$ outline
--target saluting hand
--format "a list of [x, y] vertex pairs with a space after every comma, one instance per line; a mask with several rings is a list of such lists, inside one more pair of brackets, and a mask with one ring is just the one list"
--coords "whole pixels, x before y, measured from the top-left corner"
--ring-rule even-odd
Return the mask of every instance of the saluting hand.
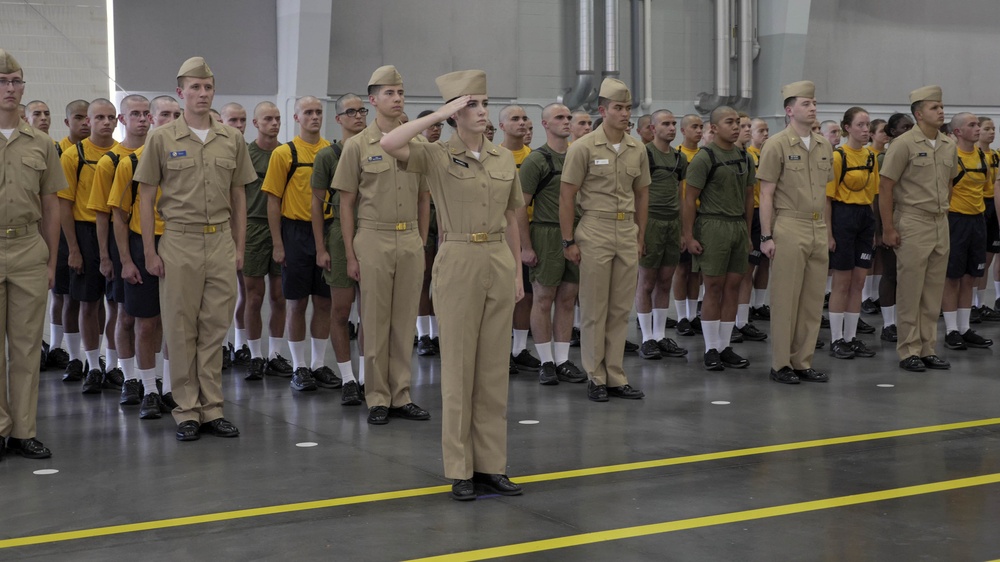
[[436, 111], [439, 120], [445, 120], [466, 107], [471, 99], [472, 95], [463, 95], [441, 106], [437, 112]]

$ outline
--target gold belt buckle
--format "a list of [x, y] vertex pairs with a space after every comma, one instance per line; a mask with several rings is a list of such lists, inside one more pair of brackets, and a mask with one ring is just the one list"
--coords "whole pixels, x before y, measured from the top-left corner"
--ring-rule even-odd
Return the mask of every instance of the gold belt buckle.
[[622, 221], [620, 220], [625, 220], [625, 213], [623, 212], [618, 212], [616, 216], [616, 220]]
[[204, 233], [216, 233], [217, 231], [217, 226], [215, 225], [207, 225], [205, 226], [204, 227]]
[[408, 223], [406, 222], [397, 222], [395, 226], [395, 230], [398, 231], [404, 231], [408, 230]]
[[480, 232], [482, 233], [474, 233], [470, 235], [470, 240], [473, 242], [480, 243], [487, 242], [489, 237], [488, 233]]
[[819, 220], [820, 216], [818, 212], [813, 212], [812, 214], [812, 218], [814, 221]]
[[13, 236], [17, 234], [18, 229], [16, 228], [6, 228], [5, 232], [7, 236]]

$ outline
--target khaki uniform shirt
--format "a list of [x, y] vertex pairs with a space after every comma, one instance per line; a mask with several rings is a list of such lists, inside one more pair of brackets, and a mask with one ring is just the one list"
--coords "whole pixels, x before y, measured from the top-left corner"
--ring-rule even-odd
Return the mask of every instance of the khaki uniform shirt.
[[589, 211], [616, 212], [635, 212], [634, 189], [648, 187], [651, 182], [647, 152], [643, 144], [629, 135], [624, 135], [618, 151], [609, 142], [602, 127], [570, 144], [562, 171], [562, 182], [579, 186], [578, 203], [584, 213]]
[[[425, 182], [421, 183], [419, 174], [402, 170], [394, 159], [381, 148], [380, 141], [383, 135], [374, 120], [366, 129], [348, 140], [345, 144], [331, 184], [335, 190], [358, 194], [356, 219], [388, 223], [414, 222], [418, 220], [418, 193], [430, 191]], [[412, 140], [411, 146], [422, 144]]]
[[184, 119], [178, 119], [151, 132], [133, 179], [142, 183], [160, 186], [162, 192], [159, 204], [159, 210], [165, 222], [190, 225], [223, 223], [229, 220], [231, 215], [230, 188], [243, 187], [257, 179], [242, 133], [234, 128], [213, 121], [204, 143], [190, 130]]
[[66, 180], [62, 170], [55, 145], [49, 136], [23, 122], [19, 122], [18, 126], [8, 139], [0, 135], [0, 227], [14, 227], [38, 223], [42, 218], [41, 196], [54, 194], [66, 187]]
[[497, 146], [484, 137], [480, 157], [478, 161], [458, 135], [454, 134], [447, 142], [426, 143], [410, 142], [410, 158], [405, 166], [407, 171], [427, 177], [433, 199], [436, 203], [438, 216], [445, 234], [503, 233], [507, 225], [504, 212], [524, 206], [523, 196], [513, 156], [509, 150]]
[[810, 148], [807, 150], [801, 139], [790, 126], [769, 138], [762, 148], [757, 173], [757, 180], [776, 183], [773, 201], [775, 212], [792, 211], [812, 214], [815, 219], [823, 219], [826, 203], [826, 188], [828, 183], [834, 180], [832, 161], [832, 146], [826, 138], [816, 133], [811, 133]]
[[917, 126], [890, 142], [880, 169], [880, 175], [895, 181], [893, 192], [894, 206], [913, 209], [932, 214], [948, 213], [951, 185], [951, 181], [955, 174], [957, 146], [951, 139], [939, 133], [933, 148], [928, 139]]

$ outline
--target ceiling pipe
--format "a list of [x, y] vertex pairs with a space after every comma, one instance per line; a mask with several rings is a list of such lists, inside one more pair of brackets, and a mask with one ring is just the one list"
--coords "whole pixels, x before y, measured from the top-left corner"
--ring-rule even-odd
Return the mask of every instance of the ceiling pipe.
[[753, 49], [754, 43], [753, 0], [740, 0], [739, 19], [738, 79], [739, 95], [734, 104], [739, 109], [747, 109], [753, 98], [754, 89], [753, 84]]
[[619, 4], [618, 0], [605, 0], [605, 69], [601, 75], [605, 77], [618, 77], [620, 73], [618, 66], [618, 38]]
[[630, 18], [631, 70], [632, 84], [631, 89], [638, 103], [641, 94], [644, 90], [644, 60], [648, 57], [648, 53], [644, 49], [643, 7], [642, 0], [630, 0]]
[[731, 24], [730, 4], [729, 0], [716, 0], [715, 5], [715, 93], [700, 93], [695, 104], [696, 109], [703, 114], [707, 114], [716, 108], [728, 102], [731, 94], [730, 85], [730, 55], [732, 31]]
[[593, 40], [594, 0], [579, 0], [578, 37], [578, 58], [577, 84], [568, 90], [564, 95], [557, 98], [559, 102], [565, 105], [571, 110], [577, 109], [591, 102], [596, 96], [594, 85], [594, 59]]
[[652, 5], [651, 0], [644, 0], [643, 20], [644, 24], [643, 36], [644, 42], [644, 93], [642, 101], [643, 110], [650, 111], [653, 101], [652, 97], [653, 93], [652, 78], [653, 73], [652, 58]]

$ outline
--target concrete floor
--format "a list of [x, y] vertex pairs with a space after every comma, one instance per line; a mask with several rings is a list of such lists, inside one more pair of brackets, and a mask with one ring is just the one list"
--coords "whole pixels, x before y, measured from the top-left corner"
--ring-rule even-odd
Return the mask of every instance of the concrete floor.
[[[42, 374], [38, 420], [39, 438], [55, 452], [50, 460], [34, 461], [9, 456], [0, 465], [0, 559], [79, 560], [135, 559], [143, 555], [182, 560], [403, 560], [567, 537], [566, 542], [530, 544], [516, 550], [470, 553], [455, 560], [521, 554], [523, 560], [983, 560], [1000, 556], [1000, 483], [1000, 419], [996, 419], [1000, 383], [992, 349], [940, 353], [954, 364], [951, 371], [916, 374], [899, 371], [893, 347], [863, 335], [879, 356], [840, 362], [819, 351], [814, 365], [832, 374], [830, 384], [780, 385], [767, 381], [768, 344], [744, 343], [735, 348], [752, 361], [749, 370], [708, 373], [701, 368], [701, 336], [675, 339], [691, 351], [686, 360], [645, 361], [630, 353], [625, 357], [631, 383], [647, 392], [645, 401], [588, 402], [584, 385], [539, 386], [534, 375], [523, 373], [511, 379], [509, 411], [509, 475], [525, 484], [523, 497], [485, 498], [464, 504], [450, 500], [441, 474], [439, 360], [414, 356], [413, 399], [433, 413], [429, 423], [394, 419], [385, 427], [368, 427], [365, 407], [341, 407], [339, 391], [293, 392], [285, 378], [246, 383], [238, 369], [225, 374], [226, 416], [240, 427], [243, 436], [229, 441], [208, 436], [189, 444], [174, 441], [172, 420], [139, 421], [136, 408], [121, 409], [115, 392], [86, 397], [52, 371]], [[978, 420], [963, 428], [930, 428], [909, 434], [694, 458], [688, 456]], [[575, 473], [554, 473], [663, 459], [675, 461]], [[951, 484], [881, 496], [869, 493], [956, 480]], [[1000, 339], [1000, 324], [976, 326], [985, 337]], [[859, 494], [871, 495], [824, 504], [801, 504]], [[38, 469], [57, 469], [57, 474], [35, 475]], [[206, 521], [191, 517], [216, 513]]]

